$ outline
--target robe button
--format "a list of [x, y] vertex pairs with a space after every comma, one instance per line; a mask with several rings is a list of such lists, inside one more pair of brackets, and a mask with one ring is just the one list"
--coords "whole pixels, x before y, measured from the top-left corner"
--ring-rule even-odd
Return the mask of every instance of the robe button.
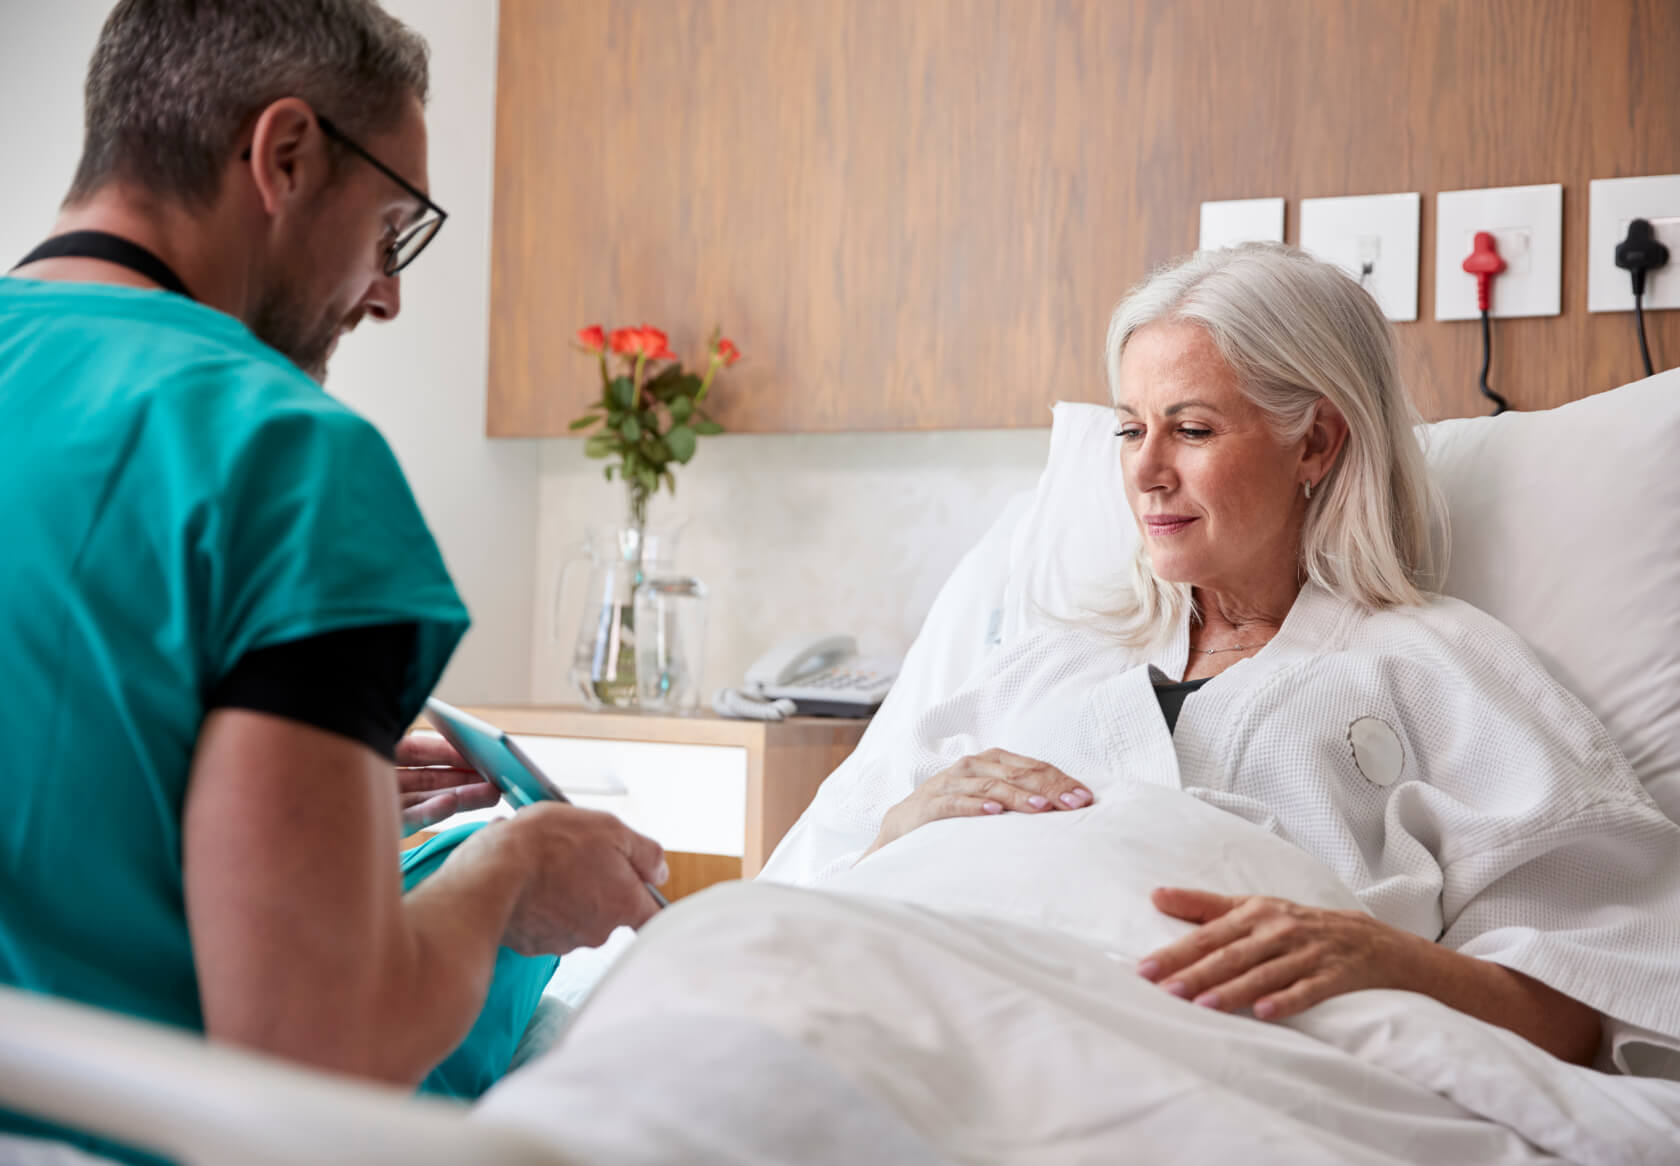
[[1368, 780], [1379, 786], [1390, 785], [1400, 778], [1403, 768], [1404, 754], [1400, 738], [1394, 729], [1381, 719], [1367, 716], [1353, 721], [1349, 726], [1348, 737], [1358, 769]]

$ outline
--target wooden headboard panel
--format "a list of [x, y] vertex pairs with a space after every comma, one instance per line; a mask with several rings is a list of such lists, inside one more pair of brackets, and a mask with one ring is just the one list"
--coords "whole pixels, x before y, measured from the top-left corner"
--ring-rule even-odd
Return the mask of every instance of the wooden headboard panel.
[[[1587, 182], [1592, 178], [1680, 172], [1680, 2], [1656, 0], [501, 0], [489, 421], [491, 435], [559, 435], [593, 389], [592, 368], [567, 347], [578, 325], [648, 321], [668, 328], [679, 351], [694, 354], [715, 321], [749, 354], [715, 402], [734, 431], [797, 432], [1046, 426], [1053, 398], [1105, 399], [1100, 359], [1106, 318], [1122, 293], [1152, 266], [1195, 247], [1201, 199], [1287, 196], [1290, 240], [1302, 197], [1422, 191], [1420, 322], [1399, 325], [1411, 386], [1429, 418], [1485, 411], [1473, 387], [1480, 346], [1477, 324], [1433, 322], [1434, 193], [1448, 189], [1558, 181], [1565, 184], [1564, 315], [1498, 323], [1493, 383], [1519, 408], [1541, 408], [1614, 386], [1640, 374], [1630, 315], [1586, 313]], [[1658, 363], [1680, 363], [1680, 312], [1649, 318]]]

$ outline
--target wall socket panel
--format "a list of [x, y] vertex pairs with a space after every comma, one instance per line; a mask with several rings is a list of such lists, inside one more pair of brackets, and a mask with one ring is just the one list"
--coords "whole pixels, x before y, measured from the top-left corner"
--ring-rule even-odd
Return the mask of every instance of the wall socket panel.
[[1632, 219], [1645, 218], [1651, 222], [1658, 239], [1670, 249], [1669, 265], [1648, 273], [1643, 303], [1645, 310], [1680, 308], [1680, 175], [1595, 180], [1590, 183], [1588, 274], [1588, 308], [1590, 312], [1632, 311], [1634, 307], [1630, 273], [1614, 264], [1615, 246], [1624, 239]]
[[1418, 314], [1419, 226], [1420, 196], [1416, 192], [1386, 195], [1307, 199], [1301, 202], [1299, 245], [1314, 256], [1339, 266], [1371, 293], [1391, 321], [1416, 321]]
[[1232, 246], [1246, 242], [1282, 242], [1284, 238], [1284, 198], [1277, 197], [1236, 200], [1208, 201], [1200, 203], [1200, 230], [1198, 248], [1204, 250]]
[[1444, 192], [1436, 196], [1436, 320], [1478, 319], [1476, 279], [1461, 268], [1472, 249], [1476, 232], [1491, 231], [1508, 270], [1493, 279], [1489, 314], [1495, 318], [1557, 315], [1561, 314], [1562, 260], [1562, 184], [1540, 185]]

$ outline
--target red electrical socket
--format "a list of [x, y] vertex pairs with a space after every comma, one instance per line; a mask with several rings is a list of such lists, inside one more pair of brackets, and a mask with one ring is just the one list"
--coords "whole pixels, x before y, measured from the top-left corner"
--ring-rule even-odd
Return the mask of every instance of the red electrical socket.
[[1478, 307], [1482, 313], [1488, 313], [1490, 306], [1490, 290], [1492, 277], [1505, 271], [1508, 265], [1499, 254], [1496, 241], [1491, 232], [1479, 231], [1474, 236], [1472, 253], [1462, 262], [1462, 270], [1476, 277], [1477, 285]]

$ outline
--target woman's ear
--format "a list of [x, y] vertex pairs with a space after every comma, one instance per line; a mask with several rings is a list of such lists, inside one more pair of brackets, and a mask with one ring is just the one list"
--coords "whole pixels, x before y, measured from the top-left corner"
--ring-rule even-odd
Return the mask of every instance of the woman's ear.
[[1303, 440], [1301, 469], [1303, 480], [1318, 484], [1335, 465], [1347, 437], [1349, 427], [1342, 413], [1329, 400], [1321, 400], [1315, 408], [1314, 418]]
[[278, 216], [303, 201], [309, 201], [330, 179], [330, 166], [325, 137], [310, 106], [299, 98], [283, 98], [266, 107], [257, 118], [248, 158], [253, 183], [265, 210], [271, 217]]

